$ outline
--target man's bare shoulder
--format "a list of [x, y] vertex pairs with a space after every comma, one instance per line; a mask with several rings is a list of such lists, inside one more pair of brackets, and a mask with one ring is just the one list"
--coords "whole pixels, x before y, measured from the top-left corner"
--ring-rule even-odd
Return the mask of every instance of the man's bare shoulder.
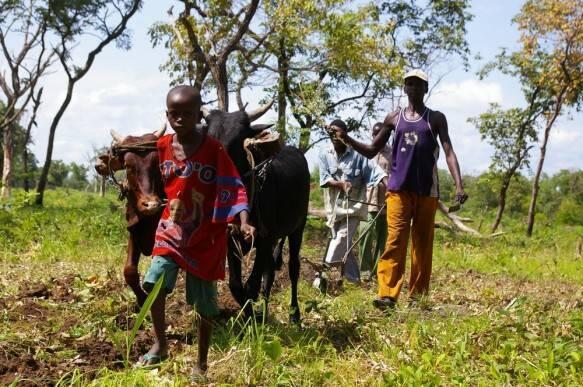
[[446, 122], [446, 118], [445, 114], [440, 111], [436, 110], [431, 110], [430, 115], [430, 121], [435, 122]]

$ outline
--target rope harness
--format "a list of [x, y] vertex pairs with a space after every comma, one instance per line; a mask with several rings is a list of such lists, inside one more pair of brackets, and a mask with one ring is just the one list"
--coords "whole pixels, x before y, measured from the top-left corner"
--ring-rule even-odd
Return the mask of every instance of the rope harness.
[[157, 141], [147, 141], [130, 144], [119, 144], [114, 141], [108, 150], [108, 174], [106, 178], [109, 183], [117, 189], [118, 193], [118, 199], [121, 201], [128, 198], [129, 188], [127, 178], [120, 183], [116, 178], [114, 169], [112, 167], [112, 160], [117, 159], [120, 163], [121, 169], [125, 169], [125, 164], [123, 161], [123, 156], [128, 152], [143, 153], [157, 150]]
[[[256, 226], [261, 225], [261, 214], [259, 210], [259, 206], [256, 206], [258, 198], [258, 193], [261, 191], [269, 173], [269, 169], [273, 161], [275, 156], [279, 150], [279, 145], [272, 149], [267, 158], [257, 164], [253, 150], [262, 152], [260, 148], [263, 144], [278, 142], [279, 138], [278, 134], [270, 134], [264, 131], [254, 138], [248, 138], [244, 140], [243, 146], [250, 169], [241, 177], [250, 179], [246, 187], [248, 193], [249, 203], [249, 208], [250, 212], [255, 208]], [[229, 231], [230, 237], [236, 249], [236, 255], [242, 262], [248, 260], [254, 245], [254, 238], [252, 239], [251, 246], [246, 256], [244, 255], [242, 245], [236, 237], [240, 232], [236, 226], [230, 224]]]

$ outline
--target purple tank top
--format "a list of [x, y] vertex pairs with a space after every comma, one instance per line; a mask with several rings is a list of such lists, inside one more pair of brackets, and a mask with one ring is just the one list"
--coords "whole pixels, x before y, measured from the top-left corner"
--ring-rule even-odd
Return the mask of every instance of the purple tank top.
[[404, 108], [400, 111], [396, 126], [392, 154], [390, 179], [387, 188], [392, 191], [405, 191], [414, 192], [420, 195], [426, 196], [439, 197], [439, 187], [437, 175], [437, 162], [439, 154], [439, 146], [429, 123], [430, 111], [427, 107], [419, 119], [412, 121], [405, 119]]

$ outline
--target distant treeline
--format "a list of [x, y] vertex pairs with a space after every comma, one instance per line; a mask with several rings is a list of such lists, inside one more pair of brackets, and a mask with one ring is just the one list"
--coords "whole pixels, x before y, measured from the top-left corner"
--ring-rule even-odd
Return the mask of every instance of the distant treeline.
[[[543, 174], [540, 184], [540, 199], [537, 203], [537, 213], [541, 222], [555, 222], [571, 225], [583, 225], [583, 170], [563, 170], [551, 176]], [[477, 221], [481, 219], [491, 220], [497, 209], [499, 197], [499, 177], [491, 172], [485, 172], [477, 176], [469, 175], [464, 175], [463, 179], [465, 188], [470, 197], [463, 207], [464, 213], [472, 217]], [[531, 196], [532, 182], [532, 177], [517, 174], [511, 184], [506, 199], [506, 216], [516, 219], [526, 219]], [[455, 193], [455, 186], [449, 172], [445, 170], [439, 170], [440, 182], [440, 200], [447, 204], [453, 202]], [[312, 183], [311, 202], [314, 207], [323, 207], [321, 191], [318, 187], [319, 173], [317, 169], [312, 172]], [[488, 227], [489, 223], [482, 226]]]

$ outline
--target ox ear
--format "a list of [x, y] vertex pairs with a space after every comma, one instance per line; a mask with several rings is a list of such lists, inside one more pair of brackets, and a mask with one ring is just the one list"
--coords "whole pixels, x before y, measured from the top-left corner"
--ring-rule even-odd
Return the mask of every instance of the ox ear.
[[110, 172], [114, 172], [122, 169], [123, 167], [121, 161], [117, 158], [111, 158], [109, 154], [99, 155], [94, 166], [97, 173], [102, 176], [110, 175]]
[[111, 129], [110, 133], [115, 143], [121, 143], [126, 139], [124, 138], [126, 137], [122, 136], [113, 129]]
[[264, 130], [271, 128], [274, 124], [273, 123], [271, 124], [255, 124], [250, 126], [251, 131], [255, 134], [254, 135], [259, 133], [263, 131]]
[[250, 122], [252, 122], [256, 120], [265, 114], [272, 106], [275, 100], [273, 97], [268, 103], [258, 108], [247, 113]]

